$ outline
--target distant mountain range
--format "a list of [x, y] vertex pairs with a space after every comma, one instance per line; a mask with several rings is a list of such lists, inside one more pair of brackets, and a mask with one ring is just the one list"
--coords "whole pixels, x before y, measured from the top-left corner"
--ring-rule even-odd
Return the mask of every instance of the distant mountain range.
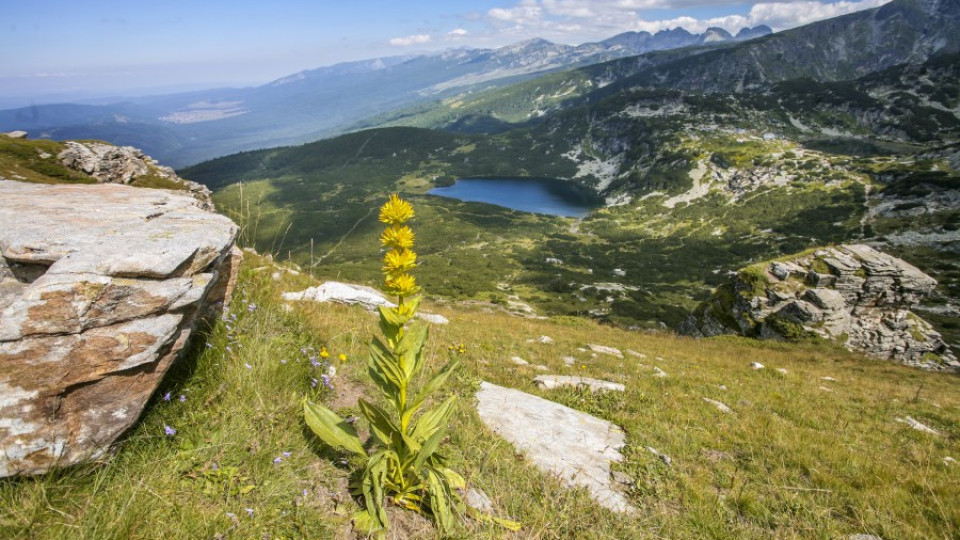
[[34, 138], [71, 139], [102, 139], [116, 144], [137, 146], [166, 164], [180, 166], [239, 151], [304, 142], [343, 132], [361, 119], [448, 95], [506, 85], [544, 73], [662, 50], [682, 47], [713, 46], [771, 34], [769, 27], [743, 28], [734, 36], [721, 28], [711, 28], [699, 35], [680, 28], [658, 32], [628, 32], [597, 43], [570, 46], [534, 39], [497, 49], [452, 49], [437, 54], [387, 57], [341, 64], [299, 72], [258, 87], [222, 89], [128, 99], [117, 103], [102, 105], [63, 104], [43, 105], [0, 111], [0, 130], [27, 130]]

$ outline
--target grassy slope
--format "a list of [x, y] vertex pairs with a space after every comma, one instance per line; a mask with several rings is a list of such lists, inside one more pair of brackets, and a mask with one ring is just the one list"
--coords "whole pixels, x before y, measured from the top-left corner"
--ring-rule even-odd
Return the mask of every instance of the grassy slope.
[[[524, 529], [515, 535], [484, 525], [465, 523], [462, 536], [475, 538], [836, 538], [866, 532], [885, 538], [954, 538], [960, 535], [960, 465], [944, 463], [944, 456], [960, 457], [960, 402], [955, 378], [872, 361], [840, 350], [726, 339], [693, 341], [660, 334], [628, 332], [578, 319], [521, 320], [477, 307], [450, 304], [427, 306], [451, 319], [449, 326], [434, 326], [428, 348], [433, 367], [443, 365], [449, 344], [466, 344], [463, 373], [446, 389], [463, 397], [448, 443], [448, 452], [471, 483], [486, 490], [500, 511], [524, 522]], [[248, 256], [230, 315], [210, 329], [209, 348], [200, 343], [166, 380], [142, 419], [113, 455], [96, 464], [36, 478], [0, 481], [0, 538], [254, 538], [343, 537], [354, 502], [343, 492], [347, 471], [336, 454], [322, 448], [304, 428], [298, 401], [314, 394], [308, 347], [349, 355], [330, 392], [318, 396], [351, 415], [348, 396], [375, 392], [364, 380], [364, 347], [375, 328], [375, 317], [356, 307], [313, 305], [282, 309], [278, 293], [310, 285], [309, 277], [285, 274], [278, 284], [267, 261]], [[627, 430], [626, 461], [617, 467], [636, 479], [628, 494], [640, 512], [634, 517], [617, 516], [595, 506], [584, 492], [563, 490], [555, 480], [534, 470], [505, 443], [483, 427], [471, 407], [473, 389], [480, 378], [535, 393], [616, 422]], [[549, 366], [552, 372], [581, 374], [626, 383], [627, 393], [602, 395], [538, 391], [530, 381], [536, 372], [509, 363], [512, 355]], [[408, 514], [394, 512], [394, 538], [431, 538], [433, 530]], [[646, 353], [647, 359], [594, 356], [579, 349], [592, 342]], [[943, 432], [941, 437], [923, 434], [893, 420], [908, 415]], [[701, 398], [722, 400], [737, 412], [725, 416]], [[644, 449], [649, 445], [673, 458], [670, 468]], [[575, 367], [563, 367], [562, 355], [579, 359]], [[545, 346], [534, 339], [549, 334], [556, 342]], [[746, 364], [761, 361], [768, 369], [753, 371]], [[653, 377], [654, 365], [667, 372], [668, 378]], [[163, 436], [164, 424], [177, 429], [175, 436]]]

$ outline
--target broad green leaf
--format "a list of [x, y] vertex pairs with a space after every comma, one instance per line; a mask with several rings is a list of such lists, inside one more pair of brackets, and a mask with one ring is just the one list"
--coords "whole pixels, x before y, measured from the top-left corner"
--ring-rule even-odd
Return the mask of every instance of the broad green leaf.
[[445, 427], [453, 411], [458, 397], [454, 395], [450, 397], [439, 406], [424, 413], [417, 422], [415, 427], [412, 432], [411, 436], [414, 440], [421, 441], [431, 436], [435, 431], [440, 430]]
[[332, 447], [341, 447], [356, 454], [367, 455], [357, 435], [355, 428], [335, 413], [322, 405], [304, 400], [304, 415], [306, 423], [319, 438]]
[[425, 324], [412, 325], [410, 329], [404, 334], [395, 352], [400, 356], [400, 367], [405, 372], [407, 380], [411, 380], [413, 376], [419, 369], [422, 357], [422, 349], [428, 336], [429, 327]]
[[388, 413], [381, 408], [368, 402], [361, 398], [358, 403], [361, 412], [370, 423], [372, 432], [382, 446], [389, 447], [397, 443], [395, 441], [401, 440], [399, 427], [394, 424]]
[[381, 452], [371, 457], [367, 463], [362, 476], [362, 490], [367, 510], [376, 529], [386, 528], [388, 524], [386, 513], [383, 487], [387, 471], [386, 452]]
[[402, 421], [409, 422], [409, 419], [431, 394], [441, 388], [459, 365], [460, 359], [453, 359], [432, 377], [421, 389], [414, 399], [408, 403], [407, 408]]
[[368, 371], [370, 375], [378, 385], [387, 398], [397, 403], [402, 389], [406, 387], [405, 375], [396, 363], [391, 352], [379, 340], [374, 339], [369, 346], [370, 355], [368, 365]]
[[427, 469], [427, 490], [430, 497], [429, 504], [436, 523], [441, 533], [450, 532], [454, 527], [454, 518], [451, 506], [452, 493], [449, 486], [444, 478], [431, 469]]
[[447, 468], [443, 468], [442, 470], [448, 482], [453, 488], [460, 489], [466, 489], [466, 482], [464, 478], [459, 474], [451, 469]]
[[444, 430], [437, 430], [423, 444], [416, 453], [415, 459], [412, 465], [413, 471], [420, 471], [423, 466], [427, 461], [435, 452], [444, 436]]

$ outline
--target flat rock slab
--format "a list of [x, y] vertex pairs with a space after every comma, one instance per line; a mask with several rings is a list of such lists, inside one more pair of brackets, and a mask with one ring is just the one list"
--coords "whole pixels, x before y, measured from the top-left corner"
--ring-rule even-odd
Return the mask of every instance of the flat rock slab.
[[532, 463], [543, 471], [558, 476], [563, 483], [571, 487], [584, 487], [600, 505], [617, 512], [631, 512], [635, 510], [621, 493], [615, 490], [609, 463], [624, 459], [619, 450], [625, 443], [625, 435], [621, 428], [607, 421], [521, 391], [483, 382], [477, 395], [479, 416], [488, 427], [523, 452]]
[[612, 347], [594, 344], [588, 344], [587, 347], [592, 351], [596, 353], [604, 354], [614, 356], [620, 358], [624, 358], [623, 353], [619, 349]]
[[[395, 304], [391, 302], [377, 290], [370, 287], [339, 282], [329, 281], [315, 287], [311, 287], [303, 291], [283, 293], [283, 299], [289, 301], [333, 302], [351, 305], [359, 305], [371, 311], [381, 306], [395, 307]], [[419, 312], [416, 317], [433, 324], [449, 324], [448, 320], [441, 315]]]
[[564, 387], [585, 388], [595, 392], [615, 391], [624, 392], [626, 387], [620, 383], [578, 376], [550, 375], [542, 375], [534, 378], [535, 384], [545, 389], [552, 389]]
[[36, 473], [104, 456], [112, 443], [135, 423], [152, 393], [186, 344], [199, 319], [229, 299], [241, 256], [234, 244], [238, 228], [230, 219], [205, 210], [202, 203], [189, 194], [116, 185], [45, 185], [0, 181], [0, 477]]

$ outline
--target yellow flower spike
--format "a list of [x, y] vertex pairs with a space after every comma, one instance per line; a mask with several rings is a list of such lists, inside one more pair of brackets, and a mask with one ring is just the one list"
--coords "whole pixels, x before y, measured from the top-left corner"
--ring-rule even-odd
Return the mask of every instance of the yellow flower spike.
[[414, 211], [412, 206], [394, 193], [385, 204], [380, 208], [379, 221], [392, 225], [400, 225], [414, 217]]
[[403, 250], [412, 248], [414, 244], [415, 236], [411, 228], [405, 225], [401, 226], [397, 225], [393, 225], [386, 228], [382, 234], [380, 239], [383, 246]]
[[385, 254], [383, 260], [384, 264], [383, 271], [389, 275], [394, 275], [411, 270], [417, 266], [416, 262], [417, 254], [411, 250], [407, 249], [402, 250], [394, 249]]
[[329, 352], [324, 348], [322, 348], [320, 352], [320, 353], [321, 358], [325, 358], [324, 359], [329, 357]]
[[341, 363], [345, 363], [346, 362], [348, 358], [346, 354], [341, 353], [341, 354], [338, 355], [338, 358]]
[[415, 277], [409, 274], [402, 273], [392, 277], [388, 277], [385, 281], [384, 286], [387, 291], [392, 294], [405, 297], [413, 295], [421, 289], [416, 284]]

